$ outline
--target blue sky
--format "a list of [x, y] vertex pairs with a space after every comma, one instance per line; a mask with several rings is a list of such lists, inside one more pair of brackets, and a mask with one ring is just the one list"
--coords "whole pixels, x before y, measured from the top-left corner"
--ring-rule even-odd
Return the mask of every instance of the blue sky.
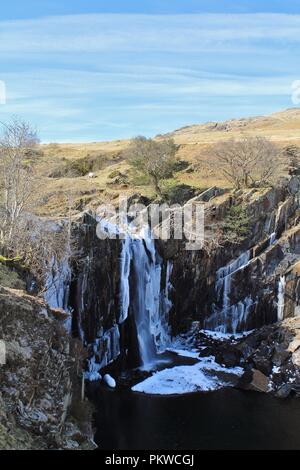
[[0, 121], [17, 115], [35, 124], [43, 141], [92, 141], [125, 138], [140, 134], [151, 136], [194, 123], [268, 113], [293, 106], [291, 99], [293, 81], [300, 80], [300, 1], [250, 1], [194, 0], [104, 1], [88, 0], [84, 1], [30, 0], [23, 2], [15, 0], [0, 6], [0, 80], [5, 81], [7, 96], [6, 104], [0, 104]]

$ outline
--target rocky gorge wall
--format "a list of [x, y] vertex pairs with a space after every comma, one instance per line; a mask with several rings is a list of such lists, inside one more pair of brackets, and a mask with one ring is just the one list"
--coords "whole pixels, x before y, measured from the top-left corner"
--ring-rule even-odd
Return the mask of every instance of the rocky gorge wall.
[[[284, 277], [286, 291], [283, 318], [294, 315], [298, 310], [298, 293], [299, 286], [297, 264], [299, 260], [300, 241], [298, 180], [293, 179], [290, 185], [264, 190], [252, 190], [247, 193], [228, 194], [224, 196], [211, 199], [208, 205], [214, 209], [214, 223], [221, 223], [229, 207], [233, 204], [246, 204], [250, 222], [250, 232], [246, 239], [238, 246], [227, 243], [212, 250], [186, 251], [182, 242], [176, 240], [160, 245], [160, 250], [166, 260], [171, 260], [173, 264], [171, 282], [173, 286], [172, 297], [173, 307], [170, 313], [171, 323], [175, 334], [188, 327], [192, 320], [200, 321], [202, 327], [230, 332], [236, 317], [242, 317], [243, 321], [236, 324], [236, 331], [250, 330], [278, 320], [278, 293], [280, 277]], [[229, 318], [228, 328], [221, 328], [220, 322], [224, 321], [224, 316]], [[211, 217], [205, 222], [210, 225]]]
[[[181, 240], [155, 241], [158, 281], [154, 281], [151, 265], [146, 267], [152, 283], [160, 283], [155, 289], [159, 315], [164, 311], [162, 299], [166, 296], [169, 303], [167, 315], [172, 337], [188, 329], [193, 321], [199, 321], [199, 327], [224, 332], [237, 332], [250, 330], [298, 314], [299, 280], [297, 264], [300, 260], [299, 198], [299, 179], [294, 177], [277, 187], [222, 193], [213, 190], [205, 199], [206, 229], [209, 234], [212, 226], [221, 225], [230, 207], [241, 204], [246, 207], [250, 223], [249, 233], [241, 244], [226, 243], [217, 245], [211, 250], [188, 251]], [[138, 366], [138, 336], [133, 305], [128, 298], [133, 299], [138, 289], [143, 290], [137, 281], [132, 254], [128, 258], [126, 267], [123, 262], [124, 240], [110, 239], [99, 240], [96, 233], [97, 221], [94, 214], [85, 213], [74, 225], [74, 233], [78, 243], [78, 254], [72, 268], [73, 278], [70, 289], [70, 307], [73, 313], [73, 333], [82, 339], [89, 349], [89, 370], [93, 378], [97, 378], [98, 371], [117, 359], [121, 368]], [[150, 256], [151, 248], [144, 242], [143, 253], [135, 256]], [[155, 341], [161, 332], [157, 329], [152, 332]], [[122, 292], [127, 282], [127, 301]], [[124, 302], [129, 304], [124, 317]], [[165, 295], [166, 284], [169, 284], [169, 293]], [[153, 308], [144, 306], [148, 312]]]
[[4, 363], [0, 365], [0, 449], [95, 449], [91, 424], [91, 410], [89, 404], [81, 398], [82, 376], [82, 357], [84, 353], [82, 346], [71, 338], [64, 327], [69, 315], [59, 309], [52, 309], [42, 300], [27, 294], [24, 291], [0, 287], [0, 303], [1, 307], [0, 324], [0, 336], [5, 345], [6, 356]]

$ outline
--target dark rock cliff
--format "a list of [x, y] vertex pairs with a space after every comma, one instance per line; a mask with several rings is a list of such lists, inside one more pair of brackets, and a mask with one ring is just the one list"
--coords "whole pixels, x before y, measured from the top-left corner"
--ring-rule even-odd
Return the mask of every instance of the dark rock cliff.
[[81, 398], [81, 368], [84, 349], [67, 334], [64, 325], [68, 315], [60, 310], [52, 310], [40, 299], [28, 295], [23, 291], [0, 287], [0, 334], [2, 350], [0, 369], [0, 449], [90, 449], [95, 448], [92, 437], [90, 404]]

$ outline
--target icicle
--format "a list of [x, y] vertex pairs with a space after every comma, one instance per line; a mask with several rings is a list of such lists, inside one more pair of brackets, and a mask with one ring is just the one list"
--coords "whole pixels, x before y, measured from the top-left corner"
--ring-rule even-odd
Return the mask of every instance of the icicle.
[[217, 300], [220, 301], [222, 296], [222, 304], [221, 308], [215, 305], [213, 307], [213, 313], [204, 323], [204, 328], [211, 329], [223, 333], [231, 332], [235, 333], [246, 328], [247, 320], [253, 301], [251, 297], [247, 297], [236, 304], [232, 305], [230, 299], [232, 280], [232, 276], [247, 266], [250, 260], [250, 251], [248, 250], [240, 255], [239, 257], [227, 265], [221, 268], [217, 271], [215, 288], [217, 295]]
[[285, 293], [285, 285], [286, 287], [285, 277], [283, 276], [281, 276], [278, 283], [277, 305], [277, 317], [278, 321], [282, 321], [284, 317], [285, 297], [284, 299]]
[[[144, 367], [154, 362], [156, 357], [156, 347], [153, 332], [153, 323], [157, 320], [159, 313], [159, 297], [160, 291], [161, 269], [160, 265], [153, 258], [153, 249], [154, 241], [147, 239], [140, 239], [132, 240], [132, 255], [134, 271], [135, 290], [135, 294], [131, 301], [136, 326], [141, 362]], [[143, 235], [148, 237], [148, 234]]]
[[54, 258], [51, 263], [48, 275], [45, 284], [45, 292], [44, 297], [49, 306], [53, 308], [59, 308], [63, 309], [67, 311], [68, 309], [69, 292], [69, 288], [71, 277], [71, 271], [68, 263], [66, 259], [65, 259], [58, 263]]
[[[141, 361], [144, 367], [154, 363], [157, 357], [157, 353], [164, 351], [169, 344], [169, 339], [168, 314], [171, 307], [168, 298], [170, 286], [171, 265], [168, 263], [166, 277], [167, 275], [165, 292], [161, 293], [161, 273], [162, 269], [161, 265], [162, 261], [156, 252], [155, 243], [152, 237], [149, 227], [145, 226], [139, 233], [131, 233], [129, 226], [128, 234], [123, 241], [121, 256], [120, 306], [120, 312], [119, 323], [123, 323], [127, 319], [129, 304], [131, 305], [136, 327], [139, 350]], [[133, 278], [134, 288], [131, 299], [130, 297], [129, 278]]]
[[120, 269], [120, 309], [119, 324], [123, 323], [126, 319], [128, 315], [128, 311], [130, 299], [129, 290], [129, 279], [131, 259], [130, 247], [131, 239], [127, 234], [125, 238], [122, 242], [121, 262]]
[[276, 232], [274, 232], [270, 235], [269, 242], [269, 246], [271, 246], [276, 240]]

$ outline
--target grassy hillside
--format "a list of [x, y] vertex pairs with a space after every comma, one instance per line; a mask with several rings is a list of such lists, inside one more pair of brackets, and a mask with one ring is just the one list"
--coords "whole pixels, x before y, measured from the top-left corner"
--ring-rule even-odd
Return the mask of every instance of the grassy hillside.
[[[120, 193], [131, 195], [135, 193], [141, 194], [151, 199], [154, 195], [151, 188], [146, 180], [135, 175], [122, 155], [123, 150], [128, 146], [129, 141], [118, 141], [109, 142], [98, 142], [79, 144], [50, 144], [41, 146], [41, 151], [36, 163], [39, 176], [38, 190], [40, 201], [40, 213], [57, 215], [65, 213], [70, 197], [74, 206], [79, 210], [88, 205], [96, 206], [107, 201], [114, 202]], [[188, 185], [198, 191], [214, 185], [227, 188], [228, 184], [218, 172], [210, 166], [206, 156], [206, 149], [216, 142], [231, 138], [241, 138], [245, 136], [265, 136], [282, 147], [292, 143], [300, 146], [300, 109], [293, 108], [267, 116], [256, 117], [247, 119], [236, 119], [223, 122], [211, 122], [204, 124], [185, 127], [163, 136], [157, 136], [157, 139], [172, 137], [178, 146], [178, 158], [186, 163], [181, 171], [177, 172], [174, 179], [165, 182], [166, 191], [174, 191], [178, 185]], [[92, 178], [88, 176], [89, 171], [94, 173]]]

